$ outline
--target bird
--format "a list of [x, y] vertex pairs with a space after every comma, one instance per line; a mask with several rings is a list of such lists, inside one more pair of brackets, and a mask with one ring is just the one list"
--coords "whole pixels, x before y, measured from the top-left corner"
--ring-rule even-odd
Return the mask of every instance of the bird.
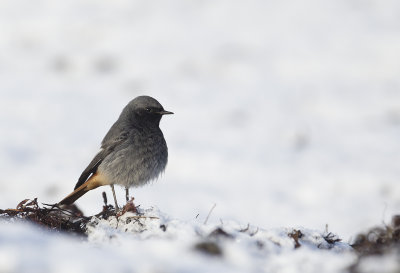
[[129, 187], [135, 187], [142, 186], [155, 179], [164, 171], [168, 161], [168, 150], [166, 142], [162, 132], [159, 126], [162, 116], [174, 113], [164, 110], [163, 106], [155, 99], [149, 96], [138, 96], [132, 100], [125, 106], [116, 122], [112, 126], [107, 133], [101, 143], [101, 148], [80, 176], [75, 186], [74, 191], [61, 200], [57, 205], [70, 205], [87, 192], [101, 186], [110, 185], [112, 191], [115, 204], [115, 210], [119, 209], [115, 192], [114, 185], [120, 185], [124, 187], [126, 200], [128, 203], [129, 197]]

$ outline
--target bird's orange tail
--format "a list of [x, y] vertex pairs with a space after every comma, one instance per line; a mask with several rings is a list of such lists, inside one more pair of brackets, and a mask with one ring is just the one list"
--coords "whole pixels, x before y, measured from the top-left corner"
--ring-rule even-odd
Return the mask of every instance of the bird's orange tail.
[[89, 191], [105, 184], [100, 181], [98, 174], [97, 176], [96, 174], [91, 177], [84, 183], [67, 196], [57, 204], [60, 205], [70, 205], [73, 203], [83, 195]]

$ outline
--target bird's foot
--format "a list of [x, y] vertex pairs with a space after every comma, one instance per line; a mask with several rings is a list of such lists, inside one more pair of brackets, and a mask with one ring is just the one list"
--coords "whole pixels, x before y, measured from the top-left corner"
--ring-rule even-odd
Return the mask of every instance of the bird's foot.
[[119, 212], [117, 212], [117, 217], [121, 216], [127, 212], [137, 213], [137, 210], [135, 204], [133, 202], [134, 199], [133, 196]]

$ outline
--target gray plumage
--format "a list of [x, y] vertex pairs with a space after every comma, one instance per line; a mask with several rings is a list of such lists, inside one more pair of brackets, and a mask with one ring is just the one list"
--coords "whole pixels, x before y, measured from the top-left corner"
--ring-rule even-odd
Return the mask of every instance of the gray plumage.
[[148, 96], [139, 96], [131, 101], [123, 110], [118, 119], [110, 129], [102, 141], [100, 151], [81, 175], [75, 187], [75, 189], [85, 182], [89, 176], [98, 170], [103, 175], [107, 177], [112, 184], [118, 184], [125, 187], [138, 186], [145, 184], [153, 179], [157, 178], [161, 172], [165, 169], [168, 158], [168, 152], [167, 145], [162, 132], [159, 127], [162, 114], [171, 113], [164, 110], [161, 104], [153, 98]]
[[102, 141], [100, 151], [94, 158], [80, 176], [75, 187], [75, 191], [61, 201], [60, 204], [69, 204], [73, 202], [82, 195], [89, 190], [102, 185], [112, 185], [117, 184], [127, 188], [141, 186], [158, 177], [166, 167], [168, 159], [168, 152], [167, 145], [159, 125], [162, 115], [167, 114], [172, 114], [172, 112], [165, 111], [161, 104], [153, 98], [148, 96], [139, 96], [132, 100], [123, 110], [118, 119], [112, 126]]

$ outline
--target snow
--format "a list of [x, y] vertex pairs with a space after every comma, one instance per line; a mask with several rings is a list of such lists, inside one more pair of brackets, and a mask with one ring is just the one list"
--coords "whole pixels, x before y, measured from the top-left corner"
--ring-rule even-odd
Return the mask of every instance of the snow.
[[[131, 190], [137, 204], [144, 208], [156, 207], [181, 223], [205, 219], [211, 207], [216, 204], [209, 223], [236, 221], [243, 226], [250, 225], [267, 231], [300, 226], [321, 232], [326, 227], [348, 243], [359, 232], [390, 219], [400, 208], [400, 168], [400, 77], [400, 22], [398, 1], [300, 1], [167, 1], [89, 0], [54, 1], [5, 0], [0, 2], [0, 167], [0, 208], [15, 207], [22, 199], [38, 197], [39, 202], [52, 203], [59, 201], [72, 190], [80, 174], [98, 150], [101, 140], [124, 106], [135, 96], [145, 94], [153, 96], [176, 115], [163, 118], [161, 125], [169, 147], [169, 162], [165, 174], [149, 186]], [[19, 240], [10, 226], [2, 224], [1, 236], [16, 239], [3, 252], [10, 253], [24, 247], [34, 254], [38, 252], [59, 262], [70, 257], [76, 257], [76, 267], [88, 272], [109, 269], [106, 265], [97, 268], [85, 262], [95, 248], [99, 260], [123, 271], [135, 254], [147, 265], [154, 255], [159, 255], [162, 271], [187, 270], [184, 263], [200, 264], [210, 272], [225, 269], [226, 263], [208, 261], [187, 253], [187, 246], [178, 241], [171, 253], [191, 256], [190, 261], [162, 255], [156, 251], [169, 244], [163, 238], [147, 244], [148, 239], [126, 239], [126, 244], [139, 244], [148, 252], [141, 254], [127, 246], [132, 255], [124, 254], [107, 242], [96, 248], [88, 244], [18, 226], [18, 230], [27, 234], [27, 240]], [[308, 272], [321, 266], [328, 272], [339, 272], [347, 263], [342, 261], [343, 254], [302, 248], [278, 253], [271, 263], [259, 265], [266, 271], [299, 272], [302, 264]], [[111, 197], [110, 188], [100, 188], [85, 195], [77, 203], [87, 215], [97, 213], [102, 207], [101, 191], [106, 191]], [[0, 258], [12, 270], [23, 271], [23, 258], [35, 262], [35, 256], [22, 258], [18, 255], [2, 254]], [[244, 248], [232, 246], [245, 259], [252, 259]], [[192, 227], [178, 226], [192, 239]], [[229, 258], [231, 270], [245, 269], [245, 265], [235, 266]], [[63, 247], [76, 249], [64, 257]], [[329, 256], [333, 263], [325, 264], [321, 256]], [[117, 192], [121, 204], [124, 197], [122, 188]], [[32, 244], [30, 237], [44, 244]], [[61, 272], [62, 267], [54, 268], [51, 272]]]
[[398, 253], [390, 253], [384, 256], [372, 256], [362, 260], [360, 264], [358, 266], [360, 272], [370, 273], [377, 272], [387, 273], [394, 272], [398, 271], [399, 263], [398, 257]]
[[[42, 230], [37, 227], [16, 222], [12, 223], [3, 222], [0, 226], [0, 267], [3, 272], [72, 272], [132, 272], [217, 272], [222, 270], [232, 272], [322, 272], [339, 272], [349, 266], [355, 259], [355, 254], [351, 252], [349, 244], [340, 242], [330, 244], [322, 238], [327, 235], [316, 230], [302, 229], [303, 235], [299, 240], [301, 246], [295, 250], [294, 240], [287, 235], [293, 232], [292, 228], [266, 230], [257, 227], [242, 225], [234, 221], [206, 224], [196, 219], [184, 222], [170, 217], [156, 208], [139, 209], [139, 214], [127, 213], [117, 218], [112, 216], [106, 220], [93, 217], [87, 228], [88, 239], [70, 237]], [[221, 255], [214, 255], [196, 249], [196, 245], [204, 242], [216, 244], [221, 251]]]

